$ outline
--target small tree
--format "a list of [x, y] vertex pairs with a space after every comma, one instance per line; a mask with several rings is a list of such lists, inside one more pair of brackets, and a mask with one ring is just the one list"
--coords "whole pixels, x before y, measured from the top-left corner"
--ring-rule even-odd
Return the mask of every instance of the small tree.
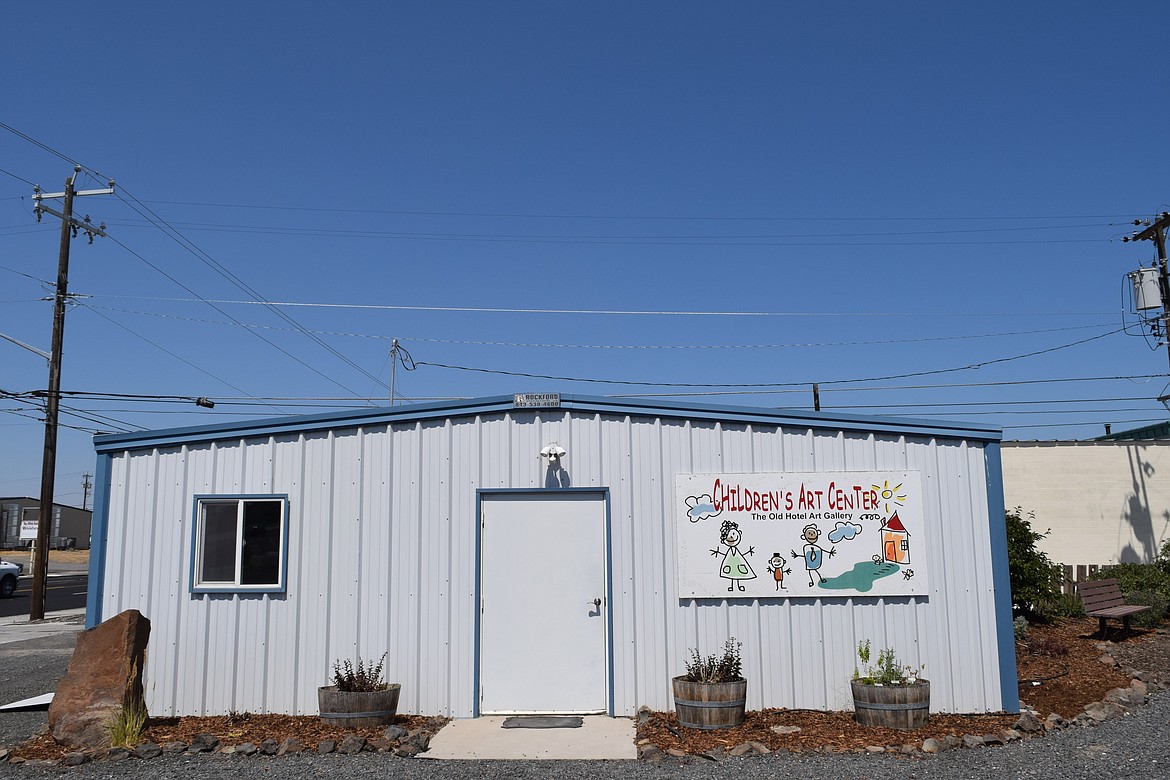
[[1037, 532], [1032, 529], [1030, 518], [1023, 517], [1020, 507], [1006, 512], [1006, 522], [1010, 585], [1013, 611], [1030, 619], [1045, 619], [1043, 605], [1055, 601], [1059, 595], [1058, 586], [1059, 567], [1050, 561], [1046, 553], [1036, 548], [1036, 543], [1047, 536], [1048, 532]]

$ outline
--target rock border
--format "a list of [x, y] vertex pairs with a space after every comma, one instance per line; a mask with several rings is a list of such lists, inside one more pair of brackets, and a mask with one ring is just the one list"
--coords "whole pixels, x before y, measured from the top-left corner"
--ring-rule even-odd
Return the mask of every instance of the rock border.
[[[1076, 727], [1095, 727], [1108, 720], [1125, 716], [1132, 710], [1148, 702], [1151, 691], [1170, 689], [1170, 680], [1160, 680], [1148, 673], [1120, 665], [1108, 650], [1116, 644], [1106, 640], [1095, 645], [1102, 653], [1101, 662], [1126, 674], [1131, 679], [1129, 687], [1110, 689], [1101, 700], [1084, 706], [1083, 711], [1070, 720], [1054, 712], [1041, 721], [1036, 711], [1021, 701], [1021, 715], [1014, 728], [983, 735], [948, 735], [942, 739], [928, 738], [920, 744], [874, 745], [858, 749], [835, 749], [831, 746], [819, 747], [807, 752], [836, 753], [896, 754], [900, 755], [935, 754], [954, 749], [999, 746], [1025, 739], [1042, 737], [1048, 733]], [[676, 748], [660, 749], [647, 738], [637, 742], [638, 759], [649, 761], [661, 761], [671, 759], [687, 762], [696, 759], [719, 761], [735, 758], [789, 751], [773, 751], [758, 741], [747, 741], [728, 750], [716, 749], [694, 754]], [[640, 707], [636, 719], [638, 726], [654, 716], [649, 707]], [[772, 727], [776, 729], [799, 729], [799, 727]]]
[[0, 746], [0, 764], [52, 767], [57, 766], [71, 767], [95, 761], [149, 760], [168, 755], [222, 755], [246, 757], [257, 756], [277, 757], [307, 753], [352, 755], [363, 752], [388, 754], [401, 758], [412, 758], [426, 751], [437, 729], [419, 728], [408, 730], [396, 724], [387, 727], [380, 738], [369, 739], [349, 733], [339, 741], [322, 740], [314, 752], [296, 737], [287, 738], [279, 743], [270, 738], [258, 743], [224, 744], [217, 736], [207, 733], [197, 735], [190, 743], [176, 741], [163, 744], [143, 743], [134, 748], [116, 747], [101, 750], [71, 752], [59, 759], [27, 759], [13, 755], [13, 749]]

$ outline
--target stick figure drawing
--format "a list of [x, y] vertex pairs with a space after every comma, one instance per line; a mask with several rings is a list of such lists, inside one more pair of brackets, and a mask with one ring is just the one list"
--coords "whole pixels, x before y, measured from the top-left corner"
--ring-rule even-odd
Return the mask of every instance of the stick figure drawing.
[[[717, 557], [722, 556], [720, 567], [720, 577], [730, 580], [731, 584], [727, 589], [732, 592], [738, 587], [738, 591], [745, 591], [742, 581], [756, 578], [756, 574], [739, 549], [739, 544], [741, 540], [741, 532], [737, 523], [727, 520], [722, 523], [720, 534], [720, 542], [728, 547], [725, 553], [718, 546], [711, 550], [711, 554]], [[754, 547], [749, 547], [745, 555], [754, 555]]]
[[[809, 588], [814, 586], [814, 574], [818, 579], [822, 584], [826, 578], [819, 571], [824, 557], [833, 557], [836, 553], [835, 547], [826, 550], [817, 544], [820, 534], [819, 528], [814, 524], [808, 524], [802, 531], [802, 537], [805, 542], [801, 555], [809, 575]], [[797, 553], [792, 550], [792, 556], [796, 557]]]

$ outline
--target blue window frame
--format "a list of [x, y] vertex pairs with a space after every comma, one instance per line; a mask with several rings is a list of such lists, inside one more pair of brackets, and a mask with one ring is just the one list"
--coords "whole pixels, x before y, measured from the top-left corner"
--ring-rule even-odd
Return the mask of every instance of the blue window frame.
[[191, 590], [196, 593], [219, 592], [284, 592], [286, 588], [288, 505], [287, 496], [269, 495], [196, 496], [191, 575]]

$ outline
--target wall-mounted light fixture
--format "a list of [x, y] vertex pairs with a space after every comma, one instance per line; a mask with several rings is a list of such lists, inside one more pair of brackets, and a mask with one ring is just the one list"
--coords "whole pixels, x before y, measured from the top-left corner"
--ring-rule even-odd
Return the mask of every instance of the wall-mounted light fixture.
[[549, 465], [555, 465], [559, 460], [567, 455], [567, 451], [557, 443], [553, 442], [545, 446], [539, 453], [540, 458], [548, 461]]

